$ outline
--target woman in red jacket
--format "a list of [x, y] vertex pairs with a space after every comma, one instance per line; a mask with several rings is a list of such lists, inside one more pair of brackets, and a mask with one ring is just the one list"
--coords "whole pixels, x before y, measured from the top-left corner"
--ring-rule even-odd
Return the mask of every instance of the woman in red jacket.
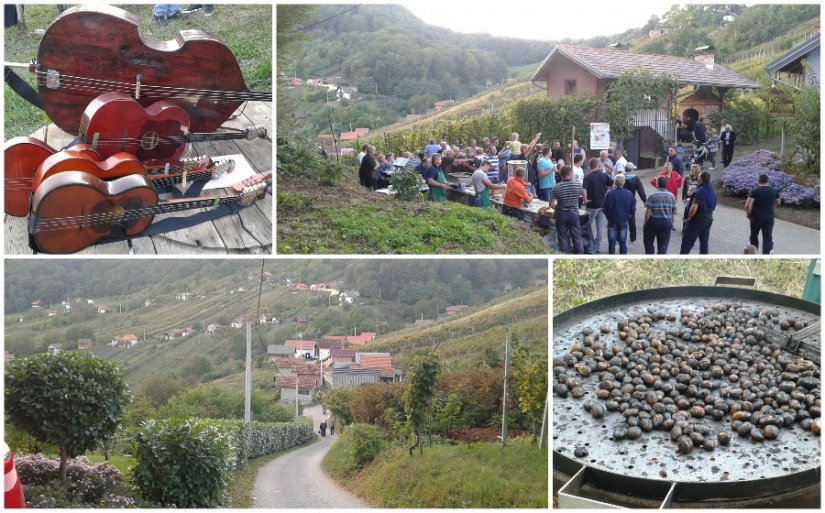
[[670, 162], [666, 162], [661, 173], [652, 179], [650, 183], [656, 188], [657, 178], [660, 176], [667, 178], [667, 190], [673, 194], [677, 199], [679, 196], [683, 181], [682, 177], [677, 173], [672, 171], [672, 167]]

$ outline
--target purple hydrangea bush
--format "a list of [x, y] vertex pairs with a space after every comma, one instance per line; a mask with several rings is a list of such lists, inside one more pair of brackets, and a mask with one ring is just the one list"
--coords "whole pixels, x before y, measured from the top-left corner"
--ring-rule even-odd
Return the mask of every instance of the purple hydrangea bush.
[[794, 176], [783, 172], [783, 164], [776, 153], [763, 149], [746, 155], [723, 170], [721, 177], [723, 188], [727, 194], [737, 197], [746, 197], [757, 184], [757, 180], [760, 174], [767, 174], [771, 186], [780, 190], [780, 199], [783, 204], [793, 206], [819, 206], [819, 187], [808, 188], [794, 183]]
[[29, 507], [43, 508], [64, 507], [97, 507], [101, 504], [108, 504], [114, 507], [127, 507], [134, 506], [134, 499], [121, 494], [123, 476], [116, 468], [108, 463], [93, 464], [85, 457], [70, 459], [67, 466], [67, 485], [64, 489], [59, 483], [59, 459], [51, 459], [39, 454], [17, 456], [15, 464], [21, 482], [26, 490], [26, 496]]

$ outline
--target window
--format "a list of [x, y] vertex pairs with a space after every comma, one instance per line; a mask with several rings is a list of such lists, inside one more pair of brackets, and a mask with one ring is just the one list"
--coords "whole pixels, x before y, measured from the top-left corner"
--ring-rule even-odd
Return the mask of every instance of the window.
[[566, 80], [565, 83], [565, 95], [576, 95], [576, 81], [574, 80]]
[[310, 395], [310, 390], [306, 389], [299, 389], [299, 395]]

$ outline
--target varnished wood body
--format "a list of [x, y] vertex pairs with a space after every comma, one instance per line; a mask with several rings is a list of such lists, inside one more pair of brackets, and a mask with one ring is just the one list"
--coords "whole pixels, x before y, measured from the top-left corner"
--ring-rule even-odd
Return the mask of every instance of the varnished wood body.
[[[29, 196], [32, 191], [33, 180], [37, 169], [47, 158], [56, 153], [56, 150], [40, 140], [29, 137], [17, 137], [7, 141], [4, 147], [4, 209], [6, 214], [19, 217], [25, 217], [29, 211]], [[84, 144], [75, 146], [73, 150], [90, 157], [100, 159], [99, 155], [89, 146]]]
[[175, 104], [165, 101], [156, 102], [145, 108], [138, 102], [124, 93], [111, 92], [95, 97], [83, 112], [79, 129], [80, 135], [86, 136], [89, 141], [97, 140], [95, 148], [105, 159], [119, 152], [126, 152], [136, 156], [140, 161], [155, 160], [162, 162], [177, 161], [183, 155], [186, 146], [185, 137], [191, 120], [185, 110]]
[[69, 171], [82, 171], [104, 180], [111, 180], [134, 174], [145, 175], [144, 166], [132, 155], [128, 153], [117, 153], [103, 161], [98, 158], [91, 157], [84, 153], [72, 150], [66, 150], [50, 156], [43, 161], [36, 171], [31, 190], [35, 191], [45, 179], [58, 173]]
[[47, 253], [73, 253], [81, 250], [108, 236], [132, 236], [144, 230], [152, 223], [153, 215], [148, 215], [120, 224], [120, 217], [124, 212], [137, 210], [157, 205], [158, 196], [148, 179], [141, 175], [131, 175], [111, 181], [105, 181], [83, 172], [69, 171], [56, 174], [44, 180], [35, 192], [32, 201], [32, 214], [35, 218], [35, 231], [32, 235], [34, 245], [41, 251]]
[[[204, 31], [188, 30], [180, 31], [174, 40], [160, 41], [139, 34], [136, 16], [112, 6], [97, 5], [76, 7], [65, 11], [49, 26], [40, 43], [37, 59], [40, 71], [55, 70], [64, 75], [135, 84], [137, 75], [142, 75], [142, 84], [156, 86], [227, 91], [248, 91], [236, 59], [227, 46]], [[44, 109], [55, 124], [70, 134], [77, 131], [84, 109], [93, 99], [105, 91], [67, 88], [49, 89], [41, 78], [38, 89]], [[191, 130], [197, 132], [213, 132], [243, 103], [236, 100], [217, 100], [194, 96], [176, 97], [167, 100], [182, 107], [191, 119]], [[143, 96], [138, 101], [145, 107], [163, 98]]]

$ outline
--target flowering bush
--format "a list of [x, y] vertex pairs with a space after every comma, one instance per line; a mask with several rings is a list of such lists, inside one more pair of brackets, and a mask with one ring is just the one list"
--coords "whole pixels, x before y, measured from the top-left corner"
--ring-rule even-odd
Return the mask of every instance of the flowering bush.
[[810, 188], [795, 184], [791, 184], [780, 192], [780, 199], [783, 204], [795, 206], [819, 206], [820, 202], [820, 190], [819, 186]]
[[59, 459], [49, 459], [40, 454], [20, 455], [16, 460], [16, 467], [21, 482], [26, 490], [30, 507], [81, 507], [91, 505], [96, 506], [107, 498], [116, 499], [118, 504], [127, 503], [131, 498], [118, 496], [113, 493], [118, 490], [123, 481], [123, 477], [117, 469], [108, 463], [92, 464], [87, 458], [83, 457], [69, 460], [67, 470], [67, 484], [65, 488], [59, 485]]
[[771, 186], [780, 190], [780, 198], [783, 204], [794, 206], [819, 206], [819, 187], [807, 188], [794, 183], [794, 176], [783, 172], [783, 164], [776, 153], [765, 150], [758, 150], [734, 162], [722, 172], [721, 179], [724, 190], [730, 195], [738, 197], [746, 197], [756, 185], [760, 174], [767, 174]]

